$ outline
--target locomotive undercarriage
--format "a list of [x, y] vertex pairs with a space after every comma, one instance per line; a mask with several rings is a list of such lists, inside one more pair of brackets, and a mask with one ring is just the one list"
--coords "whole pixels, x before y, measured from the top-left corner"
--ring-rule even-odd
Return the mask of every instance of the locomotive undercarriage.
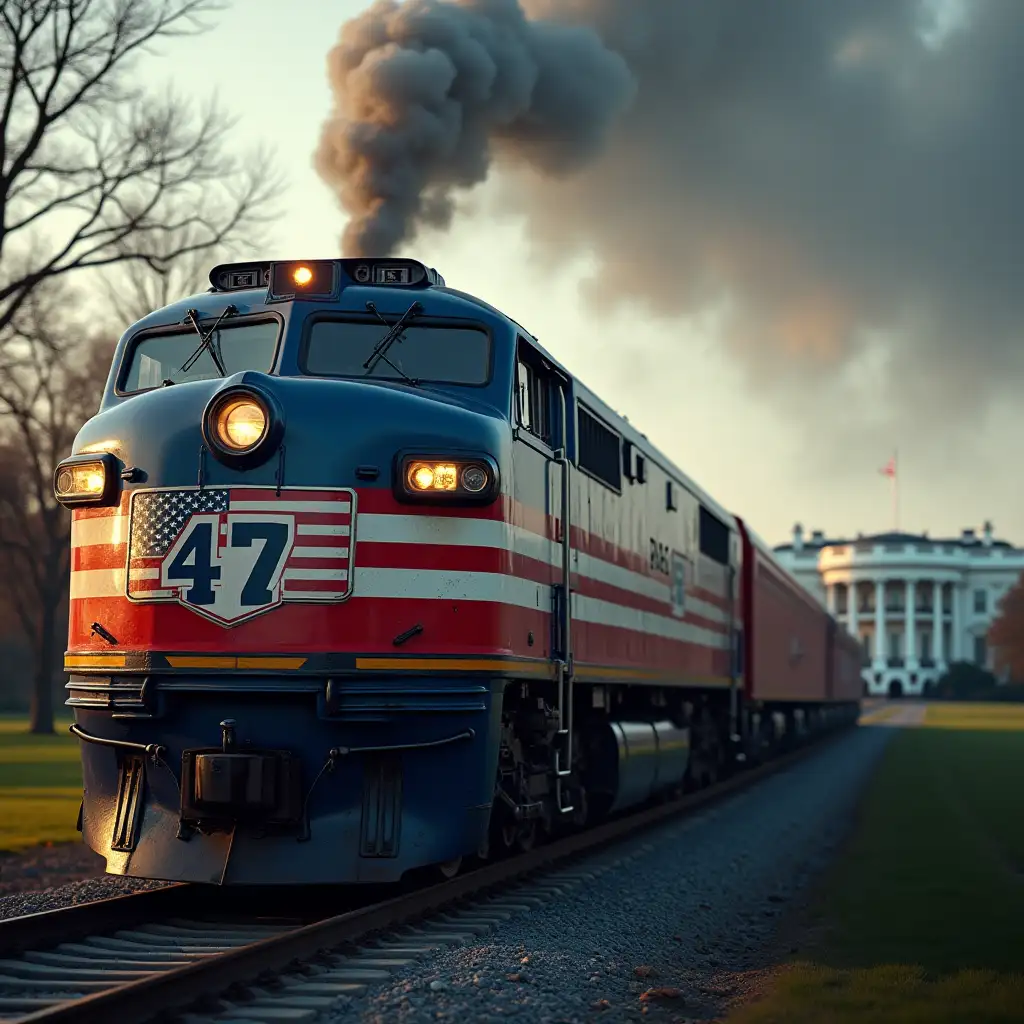
[[[698, 693], [640, 686], [574, 686], [573, 771], [564, 789], [573, 809], [566, 814], [558, 811], [552, 751], [556, 749], [559, 720], [551, 687], [540, 684], [510, 684], [505, 691], [495, 794], [489, 834], [477, 856], [487, 859], [530, 848], [539, 840], [593, 824], [618, 811], [708, 787], [739, 769], [767, 761], [817, 734], [856, 721], [858, 706], [826, 707], [731, 703], [731, 694], [718, 691]], [[654, 764], [642, 772], [635, 764], [653, 758]]]

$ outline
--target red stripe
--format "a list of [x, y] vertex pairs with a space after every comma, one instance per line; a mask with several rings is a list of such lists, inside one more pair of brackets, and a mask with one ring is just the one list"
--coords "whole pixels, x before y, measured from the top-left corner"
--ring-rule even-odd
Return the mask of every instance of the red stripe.
[[278, 501], [294, 502], [299, 501], [313, 501], [317, 502], [332, 501], [352, 501], [352, 495], [350, 491], [335, 491], [320, 489], [283, 489], [278, 497], [275, 488], [237, 487], [231, 487], [231, 501], [266, 501], [269, 507]]
[[[418, 622], [424, 631], [402, 648], [402, 654], [512, 655], [549, 658], [550, 613], [483, 602], [452, 603], [438, 600], [395, 599], [352, 599], [340, 605], [284, 605], [274, 609], [274, 652], [312, 653], [393, 651], [393, 637]], [[71, 602], [69, 650], [80, 652], [110, 650], [102, 640], [90, 635], [91, 623], [100, 620], [124, 648], [231, 654], [267, 650], [268, 628], [261, 616], [226, 630], [177, 604], [131, 605], [117, 597]], [[726, 674], [729, 666], [729, 651], [648, 635], [623, 628], [575, 622], [577, 661], [686, 675]], [[527, 642], [532, 631], [535, 644]]]
[[310, 580], [284, 579], [283, 584], [285, 592], [343, 593], [348, 585], [346, 581], [338, 580]]
[[301, 568], [312, 569], [336, 569], [347, 568], [349, 564], [348, 558], [340, 558], [336, 557], [326, 558], [289, 557], [285, 565], [286, 569], [297, 569]]
[[349, 547], [351, 538], [346, 536], [338, 535], [323, 535], [319, 534], [313, 535], [300, 534], [296, 533], [295, 542], [295, 547], [307, 547], [311, 548], [322, 547]]

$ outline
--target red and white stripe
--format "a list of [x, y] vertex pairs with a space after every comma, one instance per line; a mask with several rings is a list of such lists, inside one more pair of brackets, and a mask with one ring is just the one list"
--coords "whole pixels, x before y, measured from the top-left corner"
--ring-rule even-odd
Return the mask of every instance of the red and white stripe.
[[[438, 651], [485, 650], [537, 657], [546, 645], [546, 623], [550, 621], [552, 586], [560, 580], [561, 549], [543, 512], [504, 505], [485, 510], [432, 509], [428, 514], [412, 512], [381, 490], [360, 491], [354, 536], [309, 506], [301, 511], [299, 539], [286, 576], [289, 596], [322, 594], [319, 585], [333, 582], [308, 573], [339, 570], [320, 561], [348, 556], [352, 597], [343, 604], [308, 608], [282, 606], [267, 623], [259, 620], [226, 630], [176, 606], [156, 606], [174, 627], [146, 626], [145, 635], [156, 646], [166, 646], [166, 633], [181, 634], [180, 645], [195, 649], [213, 648], [217, 643], [263, 649], [275, 645], [279, 628], [287, 641], [308, 650], [390, 650], [392, 637], [418, 620], [427, 625], [418, 649]], [[728, 671], [732, 607], [719, 574], [688, 581], [684, 616], [673, 616], [668, 579], [648, 572], [644, 557], [587, 532], [573, 529], [573, 609], [577, 661], [668, 667], [697, 660], [708, 671]], [[84, 650], [98, 645], [87, 631], [91, 613], [119, 614], [116, 598], [124, 602], [128, 525], [125, 507], [75, 513], [72, 532], [72, 646]], [[296, 498], [285, 493], [280, 501], [316, 501], [312, 493]], [[528, 630], [542, 638], [531, 650], [525, 643]], [[125, 619], [129, 636], [136, 627]]]

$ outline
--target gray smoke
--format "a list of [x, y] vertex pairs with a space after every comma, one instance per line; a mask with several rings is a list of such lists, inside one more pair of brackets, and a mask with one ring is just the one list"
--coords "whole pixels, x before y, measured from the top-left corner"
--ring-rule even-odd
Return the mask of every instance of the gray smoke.
[[458, 4], [433, 0], [379, 0], [362, 15], [346, 24], [327, 64], [338, 111], [325, 126], [315, 161], [319, 174], [336, 189], [351, 218], [342, 242], [346, 255], [388, 254], [422, 225], [447, 225], [453, 213], [452, 191], [484, 182], [497, 149], [516, 155], [548, 174], [566, 174], [601, 156], [609, 126], [634, 96], [635, 83], [622, 57], [606, 48], [592, 27], [528, 20], [517, 0], [467, 0]]
[[329, 60], [338, 113], [324, 128], [316, 165], [353, 217], [343, 244], [347, 254], [389, 251], [425, 226], [448, 225], [454, 198], [498, 168], [508, 184], [505, 201], [525, 215], [532, 237], [545, 247], [593, 250], [601, 265], [594, 303], [630, 299], [671, 318], [717, 310], [724, 340], [759, 380], [773, 380], [790, 394], [875, 380], [878, 396], [940, 420], [959, 410], [979, 411], [1022, 381], [1024, 268], [1024, 4], [1018, 0], [826, 0], [522, 0], [412, 0], [403, 5], [382, 1], [346, 26]]

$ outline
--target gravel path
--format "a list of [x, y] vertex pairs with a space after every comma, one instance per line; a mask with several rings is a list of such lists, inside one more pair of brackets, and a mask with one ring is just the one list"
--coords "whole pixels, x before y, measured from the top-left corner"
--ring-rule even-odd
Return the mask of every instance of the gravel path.
[[[849, 827], [858, 796], [893, 732], [865, 726], [722, 804], [646, 835], [633, 855], [559, 901], [512, 918], [481, 939], [480, 945], [450, 948], [400, 970], [397, 977], [371, 988], [365, 997], [337, 1005], [324, 1020], [332, 1024], [354, 1021], [409, 1024], [443, 1021], [476, 1022], [518, 1021], [545, 1024], [605, 1021], [687, 1022], [713, 1020], [748, 987], [756, 988], [779, 920], [787, 905], [820, 870]], [[593, 859], [595, 865], [623, 860], [621, 849]]]

